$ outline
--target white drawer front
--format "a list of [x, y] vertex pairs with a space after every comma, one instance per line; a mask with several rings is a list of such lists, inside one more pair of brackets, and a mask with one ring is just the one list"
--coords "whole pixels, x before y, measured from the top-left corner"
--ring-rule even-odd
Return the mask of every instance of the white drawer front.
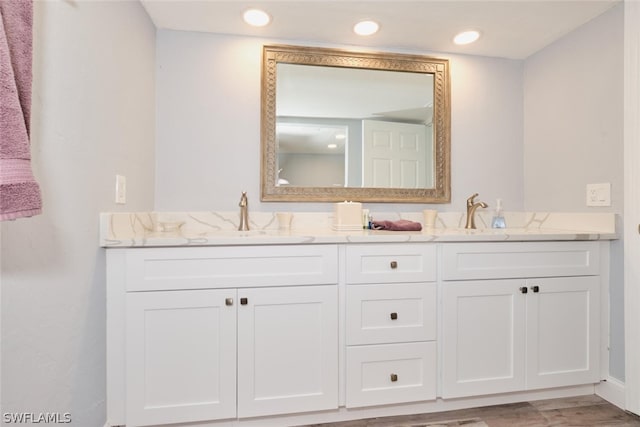
[[126, 291], [170, 290], [187, 289], [223, 288], [320, 284], [337, 284], [337, 247], [333, 245], [322, 245], [300, 246], [227, 247], [173, 248], [150, 248], [129, 250], [126, 254]]
[[378, 245], [356, 245], [347, 247], [347, 261], [346, 274], [347, 282], [355, 284], [370, 283], [380, 283], [427, 282], [436, 280], [436, 252], [435, 245], [427, 244], [382, 244]]
[[347, 288], [346, 326], [347, 327], [347, 345], [390, 343], [436, 340], [436, 285], [432, 282], [422, 284], [390, 284], [351, 286]]
[[346, 407], [357, 407], [428, 400], [436, 399], [436, 342], [431, 342], [348, 347], [347, 356]]
[[443, 251], [442, 276], [443, 280], [462, 280], [512, 278], [568, 276], [597, 275], [599, 271], [599, 242], [502, 242], [493, 243], [443, 244]]

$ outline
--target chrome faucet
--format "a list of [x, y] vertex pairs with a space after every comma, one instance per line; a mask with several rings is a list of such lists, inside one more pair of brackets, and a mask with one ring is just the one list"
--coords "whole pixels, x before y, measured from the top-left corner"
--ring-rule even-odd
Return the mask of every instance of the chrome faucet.
[[246, 192], [242, 192], [242, 195], [239, 203], [240, 211], [240, 221], [238, 229], [240, 231], [249, 231], [248, 208], [248, 200]]
[[467, 210], [466, 229], [476, 229], [475, 220], [475, 212], [478, 207], [486, 208], [489, 206], [483, 202], [474, 202], [475, 197], [477, 197], [479, 193], [475, 193], [467, 199], [466, 206]]

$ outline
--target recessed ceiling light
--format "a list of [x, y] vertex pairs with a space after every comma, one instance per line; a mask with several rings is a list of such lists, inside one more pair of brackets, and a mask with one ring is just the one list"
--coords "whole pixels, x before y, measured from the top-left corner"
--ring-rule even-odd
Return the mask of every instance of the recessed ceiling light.
[[362, 36], [366, 36], [374, 34], [379, 30], [379, 25], [376, 21], [366, 20], [365, 21], [361, 21], [354, 25], [353, 31], [357, 34]]
[[458, 34], [453, 39], [454, 43], [460, 45], [464, 45], [472, 43], [476, 41], [480, 36], [480, 32], [473, 30], [465, 31]]
[[337, 148], [337, 144], [331, 143], [326, 146], [330, 149], [335, 149]]
[[342, 140], [346, 139], [346, 135], [344, 134], [336, 134], [335, 137], [337, 140]]
[[243, 18], [246, 23], [253, 26], [260, 27], [265, 26], [269, 23], [271, 19], [270, 15], [263, 11], [258, 9], [249, 9], [243, 13]]

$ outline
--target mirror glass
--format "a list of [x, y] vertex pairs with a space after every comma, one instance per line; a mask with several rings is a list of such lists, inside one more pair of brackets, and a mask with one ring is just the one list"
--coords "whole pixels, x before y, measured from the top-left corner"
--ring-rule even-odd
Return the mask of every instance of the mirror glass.
[[442, 203], [450, 201], [449, 156], [449, 132], [450, 122], [448, 61], [413, 55], [350, 52], [342, 50], [285, 46], [264, 46], [262, 93], [262, 201], [329, 201], [352, 200], [364, 201]]

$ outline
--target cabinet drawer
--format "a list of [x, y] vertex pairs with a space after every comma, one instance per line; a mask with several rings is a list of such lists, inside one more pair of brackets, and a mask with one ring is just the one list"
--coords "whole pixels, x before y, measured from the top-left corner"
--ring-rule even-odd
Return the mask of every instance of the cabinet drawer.
[[442, 280], [463, 280], [486, 279], [540, 277], [567, 276], [582, 276], [599, 274], [599, 242], [501, 242], [497, 243], [444, 244], [442, 250]]
[[347, 347], [347, 356], [346, 407], [356, 407], [429, 400], [436, 399], [436, 346], [435, 342], [414, 343]]
[[391, 343], [435, 340], [436, 334], [436, 285], [431, 282], [421, 284], [390, 284], [351, 286], [347, 287], [346, 329], [347, 338], [347, 345]]
[[134, 249], [126, 251], [126, 291], [166, 290], [245, 287], [304, 285], [337, 283], [337, 247], [333, 245], [322, 245], [304, 246], [293, 246], [168, 248], [156, 248]]
[[435, 245], [425, 244], [381, 244], [379, 245], [356, 245], [347, 247], [347, 255], [346, 278], [348, 283], [357, 284], [370, 283], [430, 282], [436, 280], [436, 254]]

